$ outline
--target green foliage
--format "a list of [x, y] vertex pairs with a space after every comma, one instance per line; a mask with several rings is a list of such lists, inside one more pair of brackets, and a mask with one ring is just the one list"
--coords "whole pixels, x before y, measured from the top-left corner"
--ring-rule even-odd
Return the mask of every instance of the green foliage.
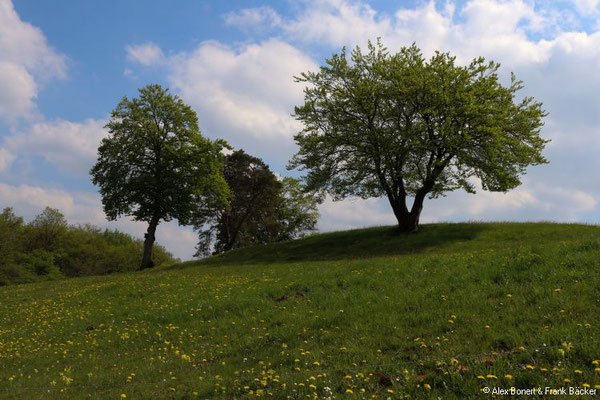
[[277, 219], [278, 223], [276, 241], [290, 240], [304, 236], [307, 232], [314, 231], [319, 218], [318, 204], [323, 198], [311, 192], [307, 192], [299, 180], [291, 177], [285, 177], [282, 181], [282, 189], [280, 193], [280, 201], [277, 208]]
[[55, 264], [55, 258], [56, 254], [44, 249], [36, 249], [22, 257], [20, 262], [25, 269], [38, 276], [48, 279], [57, 279], [63, 277], [63, 276], [59, 269]]
[[307, 231], [314, 230], [318, 217], [316, 198], [310, 194], [304, 193], [299, 182], [292, 178], [285, 178], [280, 181], [277, 177], [261, 159], [248, 155], [242, 150], [238, 150], [225, 157], [223, 174], [230, 189], [229, 207], [222, 207], [217, 213], [197, 219], [195, 226], [200, 231], [197, 255], [208, 255], [212, 250], [215, 254], [237, 248], [295, 238]]
[[[502, 85], [497, 74], [499, 64], [478, 58], [466, 66], [457, 65], [454, 57], [447, 53], [438, 53], [426, 61], [417, 46], [403, 47], [397, 54], [389, 54], [379, 41], [376, 46], [370, 43], [366, 55], [357, 47], [348, 60], [345, 51], [333, 55], [319, 71], [302, 73], [296, 80], [306, 84], [304, 104], [295, 108], [295, 117], [304, 124], [304, 130], [294, 137], [300, 148], [290, 163], [290, 167], [308, 170], [306, 178], [308, 189], [326, 192], [338, 200], [352, 195], [364, 198], [387, 196], [402, 230], [416, 229], [425, 196], [433, 198], [460, 188], [474, 193], [473, 177], [480, 181], [484, 190], [506, 191], [519, 185], [521, 176], [528, 166], [547, 162], [541, 153], [547, 141], [539, 136], [545, 114], [541, 104], [528, 96], [517, 102], [516, 95], [523, 83], [513, 76], [508, 86]], [[410, 212], [406, 204], [407, 196], [415, 197]]]
[[124, 393], [127, 399], [180, 399], [319, 398], [466, 399], [487, 398], [480, 393], [484, 387], [576, 387], [600, 385], [600, 376], [593, 361], [600, 360], [598, 329], [600, 273], [600, 227], [570, 224], [424, 224], [419, 235], [398, 234], [394, 226], [314, 235], [300, 240], [237, 249], [218, 256], [183, 264], [177, 268], [0, 288], [0, 398], [82, 399], [87, 397], [117, 399]]
[[109, 136], [103, 139], [98, 150], [98, 159], [91, 171], [93, 183], [99, 186], [105, 213], [112, 220], [124, 215], [132, 216], [136, 221], [146, 221], [149, 225], [141, 268], [150, 267], [148, 263], [157, 226], [161, 220], [168, 221], [175, 219], [182, 225], [190, 224], [202, 214], [226, 204], [227, 185], [222, 176], [222, 150], [227, 144], [220, 140], [214, 142], [200, 135], [196, 113], [178, 97], [171, 95], [159, 85], [149, 85], [139, 90], [139, 97], [131, 99], [124, 97], [112, 113], [106, 127], [109, 131]]
[[[60, 211], [48, 207], [29, 224], [24, 225], [22, 218], [15, 216], [11, 208], [6, 208], [0, 215], [0, 285], [58, 279], [68, 277], [109, 274], [115, 272], [134, 271], [137, 267], [143, 251], [143, 242], [127, 234], [117, 231], [101, 229], [92, 225], [75, 226], [69, 225]], [[153, 262], [157, 265], [167, 265], [175, 262], [174, 257], [161, 246], [157, 245], [153, 255]]]

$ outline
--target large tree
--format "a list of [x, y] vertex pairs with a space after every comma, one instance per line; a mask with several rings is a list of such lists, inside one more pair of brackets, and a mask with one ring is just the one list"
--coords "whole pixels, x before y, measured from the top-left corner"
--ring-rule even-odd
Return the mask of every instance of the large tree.
[[224, 207], [216, 213], [199, 218], [196, 222], [196, 229], [200, 231], [197, 256], [223, 252], [236, 248], [296, 238], [306, 232], [314, 229], [318, 218], [317, 199], [312, 194], [303, 192], [300, 183], [291, 177], [279, 179], [261, 159], [250, 155], [240, 149], [226, 156], [224, 164], [224, 176], [230, 189], [229, 207]]
[[[461, 66], [451, 54], [437, 52], [427, 61], [417, 46], [403, 47], [397, 54], [390, 54], [378, 41], [376, 45], [370, 43], [365, 54], [358, 46], [347, 60], [345, 50], [332, 56], [319, 71], [302, 73], [296, 80], [306, 84], [304, 104], [295, 108], [295, 117], [304, 124], [304, 129], [294, 137], [300, 148], [288, 167], [307, 170], [307, 188], [330, 194], [335, 201], [351, 196], [366, 198], [387, 196], [401, 231], [417, 231], [424, 200], [461, 188], [474, 194], [477, 179], [484, 190], [503, 192], [518, 186], [526, 167], [547, 162], [541, 154], [547, 141], [539, 136], [545, 114], [540, 103], [529, 97], [517, 100], [516, 95], [523, 85], [512, 73], [509, 85], [503, 85], [498, 76], [499, 64], [476, 57], [469, 65]], [[414, 199], [411, 209], [407, 204], [408, 196]]]
[[228, 192], [227, 185], [222, 175], [222, 148], [227, 145], [221, 140], [211, 141], [200, 134], [196, 113], [178, 97], [170, 94], [159, 85], [149, 85], [139, 90], [139, 97], [131, 99], [124, 97], [112, 113], [110, 121], [106, 125], [110, 135], [103, 139], [98, 150], [98, 161], [91, 171], [93, 183], [99, 186], [105, 213], [111, 221], [125, 214], [148, 224], [140, 270], [153, 266], [152, 251], [156, 229], [160, 221], [169, 221], [175, 219], [182, 225], [190, 224], [200, 214], [209, 213], [225, 204]]

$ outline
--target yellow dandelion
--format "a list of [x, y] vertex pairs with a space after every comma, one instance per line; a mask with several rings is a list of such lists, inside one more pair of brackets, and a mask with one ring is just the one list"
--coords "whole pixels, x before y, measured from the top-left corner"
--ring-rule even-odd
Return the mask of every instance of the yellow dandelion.
[[535, 370], [536, 367], [530, 364], [528, 364], [527, 363], [526, 368], [530, 370]]
[[510, 374], [506, 374], [505, 377], [506, 379], [510, 380], [514, 377]]
[[424, 388], [429, 391], [430, 389], [431, 391], [431, 387], [430, 385], [426, 383], [425, 385], [424, 383]]
[[497, 376], [492, 374], [488, 374], [487, 373], [486, 378], [491, 379], [497, 379]]

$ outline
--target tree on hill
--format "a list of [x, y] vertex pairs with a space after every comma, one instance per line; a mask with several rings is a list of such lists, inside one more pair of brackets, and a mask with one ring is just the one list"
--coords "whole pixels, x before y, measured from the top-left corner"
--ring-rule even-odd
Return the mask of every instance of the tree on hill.
[[316, 200], [312, 195], [303, 193], [299, 182], [292, 178], [279, 179], [261, 159], [247, 154], [242, 150], [238, 150], [226, 156], [224, 166], [224, 175], [231, 192], [229, 200], [230, 207], [224, 207], [217, 213], [198, 220], [195, 225], [201, 233], [196, 255], [206, 255], [212, 253], [218, 253], [254, 244], [261, 244], [295, 238], [304, 232], [314, 230], [318, 217]]
[[[498, 75], [499, 64], [476, 57], [468, 66], [458, 66], [451, 54], [438, 52], [427, 61], [415, 45], [404, 47], [396, 54], [390, 54], [378, 41], [377, 45], [370, 44], [365, 55], [358, 46], [352, 53], [349, 62], [344, 48], [340, 54], [334, 54], [319, 71], [302, 73], [295, 81], [306, 83], [304, 104], [295, 108], [295, 117], [304, 124], [304, 129], [294, 137], [300, 148], [288, 167], [309, 171], [306, 177], [307, 188], [329, 194], [335, 201], [352, 196], [366, 198], [387, 196], [401, 231], [417, 231], [425, 197], [434, 198], [461, 187], [471, 194], [475, 192], [474, 179], [480, 181], [484, 190], [503, 192], [520, 185], [520, 177], [528, 166], [547, 163], [541, 152], [547, 142], [539, 136], [545, 114], [540, 103], [527, 96], [518, 102], [515, 97], [523, 84], [512, 75], [509, 86], [501, 85]], [[411, 209], [407, 204], [407, 197], [414, 197]]]
[[109, 136], [103, 139], [98, 150], [98, 161], [91, 170], [93, 183], [99, 186], [104, 210], [109, 219], [113, 220], [123, 215], [132, 216], [134, 220], [148, 222], [148, 229], [145, 235], [144, 248], [140, 269], [152, 267], [152, 249], [158, 224], [162, 221], [176, 220], [183, 225], [189, 224], [201, 214], [226, 204], [228, 189], [222, 174], [222, 150], [226, 143], [220, 140], [214, 142], [200, 135], [196, 113], [178, 97], [171, 95], [159, 85], [149, 85], [139, 90], [139, 97], [131, 99], [124, 97], [112, 113], [106, 127], [109, 131]]

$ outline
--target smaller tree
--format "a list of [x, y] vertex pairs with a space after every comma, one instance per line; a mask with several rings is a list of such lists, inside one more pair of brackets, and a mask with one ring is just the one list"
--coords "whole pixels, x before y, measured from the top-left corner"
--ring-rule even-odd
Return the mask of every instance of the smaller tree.
[[68, 230], [68, 224], [63, 214], [59, 210], [47, 206], [44, 210], [29, 223], [27, 227], [27, 247], [29, 250], [38, 249], [52, 252], [61, 248]]
[[134, 220], [148, 223], [140, 269], [153, 267], [152, 252], [157, 227], [160, 222], [176, 219], [181, 225], [186, 225], [226, 204], [228, 189], [222, 174], [222, 149], [227, 146], [223, 140], [211, 141], [200, 134], [196, 113], [178, 97], [171, 95], [159, 85], [149, 85], [139, 90], [139, 98], [130, 99], [124, 97], [113, 112], [106, 126], [110, 135], [103, 139], [98, 151], [98, 161], [91, 171], [93, 183], [99, 186], [104, 210], [109, 220], [114, 220], [123, 215], [132, 216]]
[[196, 255], [207, 255], [212, 252], [216, 254], [236, 248], [295, 238], [307, 231], [314, 230], [318, 218], [317, 203], [318, 198], [302, 192], [302, 188], [299, 182], [292, 178], [279, 179], [261, 159], [248, 155], [242, 149], [227, 155], [224, 165], [224, 175], [230, 189], [229, 208], [224, 207], [216, 213], [197, 220], [195, 226], [201, 233]]

